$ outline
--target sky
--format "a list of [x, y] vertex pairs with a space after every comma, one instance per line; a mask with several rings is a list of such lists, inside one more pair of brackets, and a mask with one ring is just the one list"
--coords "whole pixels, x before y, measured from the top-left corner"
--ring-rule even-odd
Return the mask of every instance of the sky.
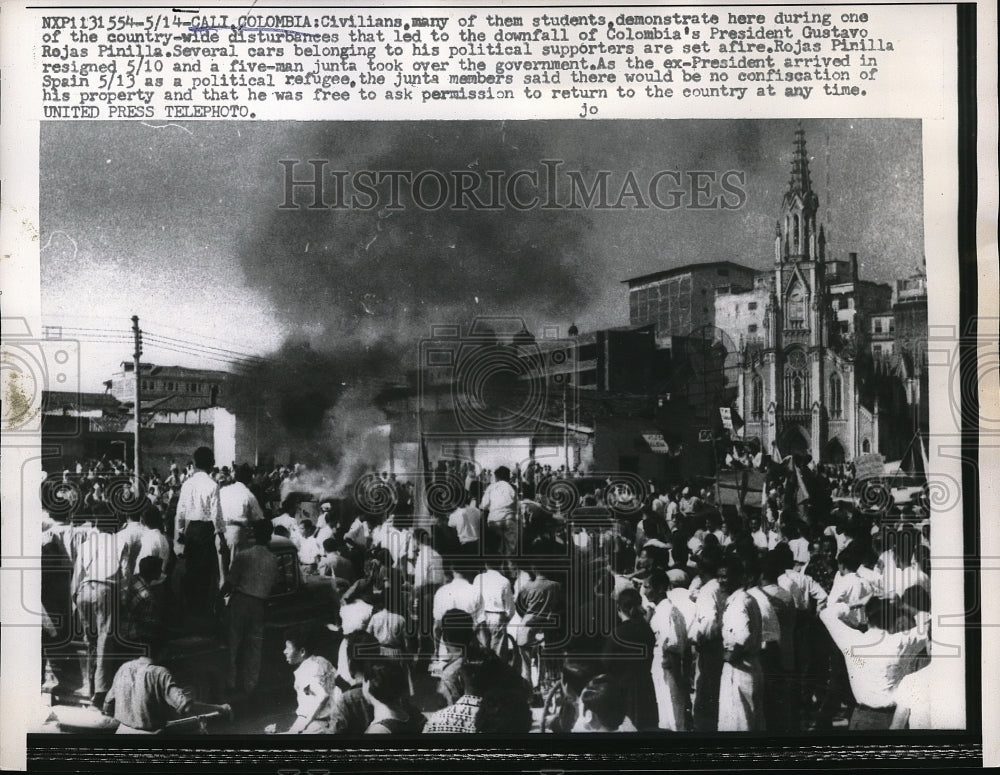
[[[788, 182], [796, 122], [782, 120], [610, 121], [410, 122], [182, 122], [165, 125], [134, 122], [54, 122], [42, 124], [40, 185], [42, 321], [81, 336], [81, 389], [97, 391], [131, 352], [129, 330], [134, 313], [150, 336], [143, 358], [154, 363], [225, 369], [226, 363], [204, 357], [208, 347], [265, 357], [291, 340], [334, 354], [388, 345], [386, 352], [403, 362], [432, 324], [467, 322], [475, 315], [522, 317], [532, 331], [575, 324], [583, 331], [629, 322], [625, 279], [693, 262], [727, 259], [762, 269], [772, 265], [774, 226]], [[424, 211], [404, 197], [402, 210], [284, 209], [284, 160], [328, 159], [327, 170], [494, 171], [541, 170], [541, 160], [561, 160], [560, 173], [576, 171], [587, 181], [606, 169], [613, 200], [630, 170], [643, 187], [660, 170], [744, 172], [746, 201], [738, 210], [637, 208], [560, 210]], [[858, 252], [862, 278], [891, 283], [921, 267], [923, 255], [921, 139], [919, 120], [804, 120], [811, 174], [832, 259]], [[193, 343], [203, 354], [186, 353]]]

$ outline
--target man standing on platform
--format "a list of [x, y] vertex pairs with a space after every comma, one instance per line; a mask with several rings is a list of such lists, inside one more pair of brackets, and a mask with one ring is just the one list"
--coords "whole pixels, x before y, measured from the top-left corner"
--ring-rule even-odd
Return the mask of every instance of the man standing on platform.
[[220, 501], [220, 487], [210, 474], [215, 463], [214, 454], [209, 447], [199, 447], [193, 454], [195, 472], [185, 480], [181, 488], [176, 513], [175, 530], [176, 552], [185, 556], [185, 568], [183, 586], [187, 613], [198, 620], [211, 621], [218, 592], [219, 559], [215, 538], [223, 545], [225, 528]]

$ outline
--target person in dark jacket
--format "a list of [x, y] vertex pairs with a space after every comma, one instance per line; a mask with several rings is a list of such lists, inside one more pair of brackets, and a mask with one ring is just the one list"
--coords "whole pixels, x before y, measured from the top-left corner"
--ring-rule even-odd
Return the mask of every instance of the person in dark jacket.
[[655, 730], [658, 724], [657, 708], [651, 670], [655, 647], [655, 637], [645, 617], [640, 594], [636, 589], [624, 589], [619, 594], [617, 604], [618, 619], [611, 635], [606, 640], [603, 653], [605, 671], [617, 685], [621, 686], [626, 705], [626, 713], [638, 731]]

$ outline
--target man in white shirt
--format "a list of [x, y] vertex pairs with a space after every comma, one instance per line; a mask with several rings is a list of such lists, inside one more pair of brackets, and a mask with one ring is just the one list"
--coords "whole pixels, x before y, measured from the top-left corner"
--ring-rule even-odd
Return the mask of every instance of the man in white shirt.
[[861, 558], [856, 545], [852, 544], [839, 553], [837, 559], [839, 570], [833, 581], [829, 597], [829, 604], [844, 603], [849, 610], [844, 619], [845, 623], [856, 629], [862, 629], [868, 624], [865, 616], [864, 605], [871, 596], [874, 591], [870, 585], [857, 574]]
[[127, 588], [131, 583], [132, 578], [138, 566], [138, 557], [141, 547], [143, 528], [140, 522], [142, 515], [147, 508], [154, 508], [144, 497], [143, 500], [144, 508], [129, 511], [125, 525], [117, 532], [116, 537], [121, 555], [120, 560], [121, 577], [123, 587]]
[[87, 694], [93, 695], [95, 706], [101, 706], [113, 680], [116, 665], [109, 649], [113, 652], [114, 613], [118, 605], [118, 585], [116, 580], [120, 569], [121, 549], [113, 529], [113, 522], [109, 519], [97, 524], [99, 530], [90, 534], [82, 544], [76, 558], [72, 583], [73, 599], [83, 625], [86, 650], [83, 679]]
[[416, 550], [413, 566], [413, 601], [417, 628], [415, 648], [419, 655], [433, 654], [433, 605], [435, 592], [445, 582], [443, 560], [440, 554], [432, 547], [429, 532], [420, 528], [414, 532]]
[[466, 492], [463, 505], [452, 512], [448, 519], [448, 526], [455, 531], [461, 553], [467, 555], [478, 555], [481, 523], [481, 511], [477, 508], [475, 499]]
[[235, 481], [221, 488], [219, 495], [221, 511], [225, 526], [225, 543], [229, 550], [230, 555], [225, 564], [227, 569], [232, 554], [248, 546], [249, 542], [248, 527], [251, 523], [264, 518], [263, 511], [255, 496], [248, 487], [252, 480], [252, 472], [246, 464], [237, 467], [235, 474]]
[[[762, 632], [760, 652], [760, 660], [763, 678], [760, 696], [760, 704], [765, 722], [777, 721], [779, 716], [777, 704], [781, 697], [774, 690], [781, 679], [781, 659], [780, 654], [781, 626], [775, 605], [782, 606], [781, 601], [773, 601], [763, 589], [758, 563], [747, 560], [745, 567], [747, 592], [757, 604], [761, 618]], [[764, 728], [770, 731], [779, 731], [778, 724], [766, 723]], [[789, 596], [787, 604], [792, 605]]]
[[178, 555], [183, 552], [185, 558], [184, 591], [187, 611], [195, 617], [206, 620], [211, 618], [219, 586], [219, 556], [214, 536], [224, 543], [225, 525], [221, 511], [219, 485], [210, 474], [215, 462], [212, 449], [200, 446], [193, 454], [196, 470], [182, 485], [177, 506], [175, 525], [175, 540], [179, 545]]
[[697, 592], [693, 621], [688, 622], [688, 637], [695, 644], [696, 660], [693, 715], [694, 731], [700, 732], [717, 731], [720, 683], [723, 665], [722, 616], [726, 595], [715, 578], [722, 560], [721, 551], [714, 547], [703, 550], [698, 558], [699, 577], [703, 581]]
[[899, 609], [896, 604], [873, 597], [866, 605], [868, 628], [866, 632], [854, 629], [843, 621], [848, 612], [848, 607], [842, 603], [827, 606], [820, 614], [820, 619], [826, 627], [839, 650], [844, 654], [851, 689], [858, 704], [855, 708], [850, 723], [850, 728], [859, 730], [890, 729], [896, 705], [895, 691], [911, 666], [913, 656], [927, 645], [929, 614], [920, 611], [914, 616], [918, 626], [904, 632], [893, 632]]
[[482, 605], [482, 599], [478, 589], [466, 578], [464, 569], [450, 562], [448, 570], [453, 579], [438, 588], [434, 595], [432, 613], [434, 624], [435, 642], [440, 639], [441, 623], [445, 613], [451, 610], [460, 610], [469, 614], [473, 623], [479, 618]]
[[287, 536], [298, 550], [301, 540], [301, 534], [298, 521], [294, 515], [297, 506], [294, 498], [289, 498], [281, 503], [281, 513], [276, 517], [271, 520], [273, 528], [284, 528], [288, 535]]
[[481, 601], [478, 617], [475, 622], [482, 644], [497, 653], [501, 650], [507, 630], [507, 625], [514, 613], [514, 596], [510, 581], [497, 570], [495, 560], [486, 557], [485, 570], [474, 578], [472, 584], [479, 594]]
[[763, 675], [759, 660], [760, 647], [763, 639], [761, 615], [755, 599], [746, 591], [744, 565], [737, 556], [729, 556], [720, 569], [718, 583], [727, 596], [722, 618], [722, 637], [725, 663], [722, 670], [720, 686], [718, 731], [764, 731], [762, 701]]
[[160, 558], [163, 571], [159, 579], [152, 582], [153, 586], [161, 583], [166, 579], [167, 568], [171, 558], [171, 550], [169, 540], [162, 531], [163, 527], [162, 518], [155, 508], [146, 511], [142, 516], [141, 523], [143, 528], [138, 556], [136, 560], [136, 568], [145, 557], [152, 556]]
[[687, 683], [684, 674], [684, 659], [688, 646], [686, 626], [683, 616], [667, 595], [670, 585], [668, 577], [663, 570], [657, 568], [652, 570], [643, 583], [642, 594], [655, 607], [649, 623], [655, 638], [655, 646], [651, 669], [658, 710], [658, 728], [671, 731], [686, 731], [685, 717], [688, 695]]
[[510, 472], [506, 466], [499, 466], [494, 472], [495, 481], [483, 492], [481, 508], [487, 515], [487, 529], [495, 535], [501, 554], [508, 557], [513, 556], [517, 550], [517, 537], [519, 528], [517, 518], [517, 497], [516, 492], [509, 482]]

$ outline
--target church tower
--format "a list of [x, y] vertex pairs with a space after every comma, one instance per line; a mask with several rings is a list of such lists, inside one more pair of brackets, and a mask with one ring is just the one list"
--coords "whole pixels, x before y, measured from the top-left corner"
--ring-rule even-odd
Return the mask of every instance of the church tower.
[[800, 124], [795, 136], [791, 174], [776, 227], [775, 244], [774, 312], [771, 316], [770, 334], [773, 357], [771, 393], [774, 410], [773, 439], [786, 454], [790, 451], [810, 454], [818, 461], [825, 441], [824, 388], [824, 349], [829, 342], [826, 329], [825, 256], [826, 242], [822, 227], [817, 226], [818, 197], [812, 189], [805, 135]]

